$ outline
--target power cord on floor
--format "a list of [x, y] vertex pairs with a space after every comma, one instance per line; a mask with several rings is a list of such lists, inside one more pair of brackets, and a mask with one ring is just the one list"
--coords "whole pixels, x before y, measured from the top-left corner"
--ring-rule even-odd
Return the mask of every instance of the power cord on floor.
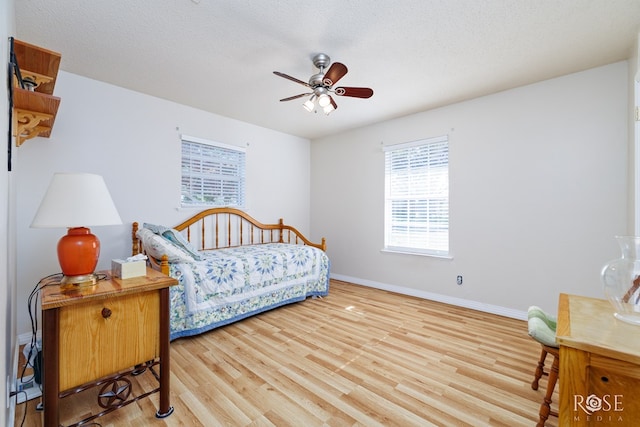
[[[58, 276], [62, 277], [62, 273], [57, 273], [41, 278], [28, 297], [28, 312], [31, 323], [31, 339], [29, 344], [29, 351], [25, 356], [26, 362], [23, 366], [18, 379], [22, 385], [28, 381], [25, 378], [26, 370], [29, 366], [34, 369], [34, 375], [29, 379], [42, 388], [39, 382], [36, 381], [36, 370], [41, 370], [41, 366], [38, 366], [40, 361], [37, 356], [38, 351], [37, 344], [37, 340], [38, 320], [37, 316], [38, 310], [38, 300], [40, 291], [50, 284], [42, 284], [46, 280]], [[22, 393], [24, 397], [24, 411], [22, 421], [20, 425], [23, 426], [26, 420], [26, 416], [28, 408], [29, 394], [24, 390], [10, 392], [10, 398]], [[40, 377], [39, 381], [42, 381]]]
[[[36, 378], [36, 371], [41, 372], [41, 366], [35, 366], [35, 364], [39, 364], [40, 360], [37, 356], [38, 351], [37, 344], [38, 319], [37, 315], [38, 311], [38, 303], [40, 292], [44, 287], [52, 285], [54, 283], [44, 284], [42, 283], [46, 280], [55, 277], [62, 277], [62, 273], [56, 273], [47, 276], [39, 280], [29, 296], [27, 306], [29, 316], [31, 323], [31, 340], [29, 344], [29, 349], [28, 354], [25, 355], [26, 359], [26, 362], [19, 377], [21, 382], [24, 383], [25, 372], [28, 367], [32, 367], [34, 370], [33, 380], [37, 380], [36, 383], [40, 384], [42, 378]], [[34, 359], [36, 363], [33, 363]]]
[[27, 408], [27, 404], [28, 402], [27, 397], [28, 397], [26, 392], [24, 391], [11, 391], [9, 397], [13, 397], [18, 395], [20, 393], [24, 393], [24, 403], [25, 403], [22, 420], [20, 426], [24, 426], [26, 420]]

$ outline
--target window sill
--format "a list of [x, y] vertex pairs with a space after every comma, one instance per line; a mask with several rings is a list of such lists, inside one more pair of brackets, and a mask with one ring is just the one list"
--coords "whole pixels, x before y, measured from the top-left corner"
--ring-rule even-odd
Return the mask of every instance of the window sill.
[[380, 250], [382, 253], [386, 253], [404, 255], [410, 255], [417, 256], [434, 258], [452, 260], [453, 256], [450, 254], [439, 254], [420, 252], [415, 252], [407, 250], [397, 250], [384, 248]]
[[209, 209], [222, 208], [232, 208], [244, 211], [246, 210], [246, 207], [234, 205], [199, 205], [185, 206], [181, 205], [176, 208], [177, 211], [201, 211]]

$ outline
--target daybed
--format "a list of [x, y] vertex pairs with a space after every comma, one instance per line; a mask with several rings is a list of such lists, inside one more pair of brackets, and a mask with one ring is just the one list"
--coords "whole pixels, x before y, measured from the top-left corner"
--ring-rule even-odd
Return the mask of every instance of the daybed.
[[295, 228], [284, 224], [282, 218], [278, 224], [262, 224], [240, 210], [229, 208], [213, 208], [201, 212], [172, 228], [157, 225], [132, 223], [132, 254], [146, 253], [152, 267], [179, 280], [179, 284], [170, 288], [170, 339], [195, 335], [280, 306], [313, 297], [327, 296], [329, 288], [329, 260], [327, 256], [325, 239], [320, 243], [312, 243]]

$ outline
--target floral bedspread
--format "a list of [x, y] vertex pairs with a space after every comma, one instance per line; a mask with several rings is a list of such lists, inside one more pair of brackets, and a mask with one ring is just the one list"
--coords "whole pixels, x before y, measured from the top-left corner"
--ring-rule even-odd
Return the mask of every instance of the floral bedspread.
[[189, 263], [174, 263], [170, 265], [170, 275], [178, 279], [179, 284], [171, 288], [171, 339], [197, 334], [275, 307], [304, 299], [309, 296], [323, 296], [328, 294], [329, 280], [329, 259], [323, 251], [309, 246], [274, 243], [264, 244], [214, 250], [202, 252], [202, 260]]

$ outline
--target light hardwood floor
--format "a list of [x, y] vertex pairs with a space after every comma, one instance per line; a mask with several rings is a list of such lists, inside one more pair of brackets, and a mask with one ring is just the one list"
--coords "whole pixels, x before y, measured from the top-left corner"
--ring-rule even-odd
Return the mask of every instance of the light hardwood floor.
[[[279, 308], [193, 338], [175, 340], [171, 345], [171, 402], [175, 409], [174, 414], [163, 420], [156, 420], [157, 394], [97, 419], [101, 426], [400, 426], [532, 426], [536, 424], [540, 403], [546, 388], [546, 376], [536, 392], [530, 386], [541, 347], [527, 335], [526, 322], [332, 280], [329, 296]], [[65, 425], [90, 413], [89, 392], [66, 399], [61, 408]], [[40, 426], [40, 414], [35, 412], [35, 400], [27, 404], [27, 426]], [[142, 388], [152, 378], [146, 374], [136, 378]], [[25, 405], [16, 408], [16, 425], [20, 424]], [[551, 416], [546, 426], [557, 426], [557, 418]]]

